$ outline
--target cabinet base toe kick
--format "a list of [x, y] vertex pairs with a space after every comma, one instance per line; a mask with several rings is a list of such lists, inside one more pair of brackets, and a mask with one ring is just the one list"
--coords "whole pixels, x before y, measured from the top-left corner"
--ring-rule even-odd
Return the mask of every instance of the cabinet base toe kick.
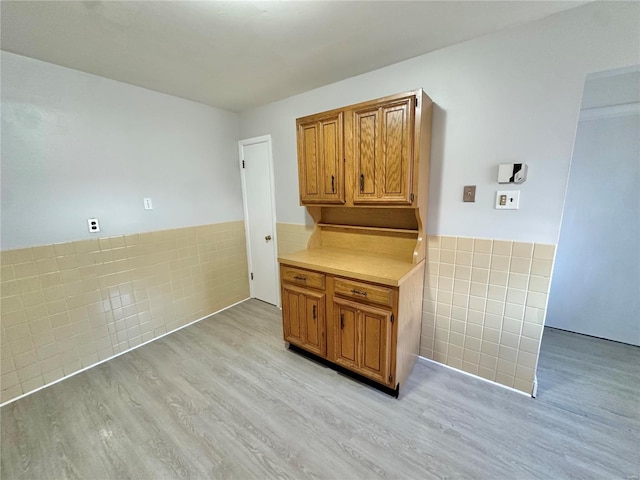
[[376, 382], [366, 377], [312, 353], [290, 342], [285, 342], [286, 346], [292, 351], [318, 363], [330, 368], [335, 371], [361, 383], [374, 388], [384, 393], [393, 397], [398, 398], [400, 389], [400, 385], [398, 384], [395, 389], [389, 387]]

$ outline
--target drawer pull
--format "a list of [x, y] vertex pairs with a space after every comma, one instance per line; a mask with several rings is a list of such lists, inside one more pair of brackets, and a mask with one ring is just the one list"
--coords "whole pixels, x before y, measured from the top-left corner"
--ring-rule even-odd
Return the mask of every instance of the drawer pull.
[[366, 291], [362, 291], [354, 289], [353, 290], [352, 288], [351, 293], [358, 295], [361, 295], [367, 297], [368, 293]]
[[297, 275], [293, 277], [295, 279], [301, 281], [305, 281], [306, 283], [307, 278], [302, 276]]

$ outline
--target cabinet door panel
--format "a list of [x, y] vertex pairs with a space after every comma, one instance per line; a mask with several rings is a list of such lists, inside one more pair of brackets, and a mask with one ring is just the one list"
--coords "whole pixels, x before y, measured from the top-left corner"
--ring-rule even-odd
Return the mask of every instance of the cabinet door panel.
[[304, 301], [304, 319], [306, 335], [304, 341], [306, 348], [314, 353], [324, 356], [326, 353], [325, 328], [325, 294], [320, 294], [312, 292], [307, 292], [303, 295]]
[[344, 164], [343, 139], [342, 112], [338, 116], [320, 122], [321, 139], [322, 139], [321, 161], [323, 198], [331, 203], [344, 202]]
[[356, 367], [358, 362], [357, 333], [357, 311], [355, 308], [342, 304], [338, 302], [334, 302], [336, 341], [336, 363], [351, 368]]
[[300, 293], [285, 286], [283, 289], [283, 297], [282, 301], [283, 307], [283, 314], [284, 336], [285, 340], [300, 345], [304, 345], [304, 327], [302, 314], [304, 313], [301, 309], [301, 302]]
[[412, 144], [415, 112], [414, 114], [415, 100], [413, 96], [402, 99], [380, 104], [353, 112], [354, 160], [353, 158], [355, 177], [354, 204], [410, 204], [413, 162], [413, 148]]
[[360, 310], [361, 320], [362, 349], [360, 361], [360, 367], [361, 373], [371, 378], [386, 384], [390, 383], [389, 381], [390, 359], [390, 336], [391, 330], [390, 326], [391, 312], [375, 308], [367, 307], [363, 306]]
[[303, 204], [327, 204], [344, 203], [344, 142], [343, 113], [339, 112], [333, 115], [320, 119], [298, 120], [298, 156], [300, 199]]
[[320, 193], [320, 182], [319, 161], [318, 128], [316, 123], [304, 124], [299, 125], [298, 138], [299, 145], [300, 171], [300, 194], [302, 200], [313, 199], [318, 197]]
[[380, 176], [383, 181], [381, 187], [380, 197], [387, 200], [405, 201], [410, 204], [409, 197], [411, 181], [411, 173], [410, 169], [412, 157], [411, 130], [412, 123], [411, 119], [412, 105], [411, 98], [399, 104], [382, 107], [382, 143], [384, 147], [383, 152], [384, 157], [380, 163], [382, 171]]
[[354, 156], [355, 172], [354, 199], [376, 198], [376, 168], [377, 158], [379, 154], [379, 129], [378, 108], [367, 111], [354, 112]]

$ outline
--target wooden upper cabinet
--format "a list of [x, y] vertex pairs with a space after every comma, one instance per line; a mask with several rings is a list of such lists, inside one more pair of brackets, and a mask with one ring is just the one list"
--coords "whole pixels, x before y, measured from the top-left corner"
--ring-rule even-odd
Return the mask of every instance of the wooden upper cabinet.
[[413, 145], [416, 101], [414, 95], [353, 110], [353, 162], [355, 186], [353, 204], [412, 204], [413, 158]]
[[315, 115], [297, 120], [297, 126], [299, 178], [300, 199], [302, 204], [345, 204], [344, 181], [344, 144], [343, 111], [326, 116]]
[[413, 91], [401, 93], [297, 119], [297, 137], [300, 201], [302, 205], [315, 206], [334, 206], [338, 205], [373, 208], [419, 207], [418, 186], [426, 191], [428, 185], [432, 100], [420, 89]]

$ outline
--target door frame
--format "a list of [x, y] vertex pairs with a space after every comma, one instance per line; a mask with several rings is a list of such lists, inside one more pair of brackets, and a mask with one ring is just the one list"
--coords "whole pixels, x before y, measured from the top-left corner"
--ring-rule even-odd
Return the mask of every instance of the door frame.
[[281, 309], [281, 298], [278, 260], [277, 247], [276, 216], [275, 190], [272, 145], [271, 134], [244, 139], [238, 141], [239, 166], [240, 170], [242, 194], [246, 245], [248, 269], [248, 274], [250, 290], [250, 297], [254, 299], [254, 285], [251, 279], [252, 267], [251, 245], [249, 232], [250, 232], [245, 174], [245, 170], [243, 166], [244, 157], [243, 152], [243, 147], [260, 143], [267, 143], [268, 151], [267, 159], [268, 163], [269, 179], [268, 178], [271, 195], [271, 199], [272, 217], [271, 221], [272, 227], [272, 246], [274, 254], [275, 280], [277, 284], [276, 295], [277, 307]]

